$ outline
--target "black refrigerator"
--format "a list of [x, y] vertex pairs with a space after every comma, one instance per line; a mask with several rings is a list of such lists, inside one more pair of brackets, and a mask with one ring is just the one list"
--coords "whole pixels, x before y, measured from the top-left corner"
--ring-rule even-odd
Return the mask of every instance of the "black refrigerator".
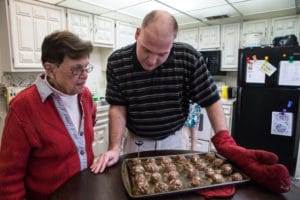
[[256, 47], [257, 48], [239, 49], [237, 88], [236, 118], [233, 136], [238, 144], [246, 148], [267, 150], [276, 153], [279, 157], [279, 162], [286, 165], [291, 175], [294, 176], [298, 158], [298, 154], [300, 131], [300, 47], [266, 47], [262, 48]]

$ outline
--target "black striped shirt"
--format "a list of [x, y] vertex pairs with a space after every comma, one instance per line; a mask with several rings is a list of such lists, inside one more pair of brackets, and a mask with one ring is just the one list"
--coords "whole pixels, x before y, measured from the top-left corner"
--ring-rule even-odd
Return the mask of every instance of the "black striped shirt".
[[189, 99], [201, 105], [201, 107], [206, 107], [216, 102], [219, 98], [217, 88], [213, 81], [211, 76], [206, 67], [203, 57], [191, 46], [183, 43], [174, 43], [167, 61], [153, 71], [145, 71], [137, 60], [136, 51], [136, 43], [115, 51], [108, 59], [106, 99], [111, 105], [123, 105], [127, 107], [127, 128], [137, 135], [145, 137], [157, 137], [169, 135], [180, 129], [183, 125], [187, 117], [189, 109]]

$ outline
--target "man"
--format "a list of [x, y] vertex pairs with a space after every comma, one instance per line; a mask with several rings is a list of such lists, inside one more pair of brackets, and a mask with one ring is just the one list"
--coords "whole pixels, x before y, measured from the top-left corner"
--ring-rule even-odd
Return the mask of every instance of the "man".
[[184, 136], [181, 130], [187, 117], [189, 109], [189, 99], [206, 108], [210, 120], [215, 132], [227, 129], [225, 119], [217, 89], [207, 69], [202, 56], [193, 48], [189, 45], [181, 43], [174, 43], [178, 30], [178, 26], [174, 17], [165, 11], [156, 10], [149, 13], [143, 20], [141, 28], [137, 28], [135, 35], [136, 43], [116, 51], [111, 55], [108, 61], [107, 76], [107, 83], [106, 100], [110, 103], [109, 116], [110, 142], [108, 151], [101, 155], [97, 162], [91, 168], [95, 173], [99, 172], [103, 172], [106, 167], [114, 164], [118, 161], [121, 148], [121, 142], [127, 127], [128, 133], [124, 143], [124, 153], [128, 153], [137, 151], [137, 146], [134, 141], [142, 141], [141, 150], [168, 149], [185, 149]]
[[22, 91], [11, 101], [5, 123], [3, 131], [2, 141], [0, 151], [0, 199], [12, 200], [18, 199], [39, 200], [48, 199], [50, 194], [72, 176], [82, 170], [86, 169], [92, 164], [93, 158], [92, 144], [93, 138], [93, 126], [95, 122], [96, 107], [93, 103], [91, 93], [85, 86], [88, 74], [94, 68], [89, 62], [89, 55], [92, 51], [93, 47], [91, 42], [81, 40], [79, 37], [67, 31], [53, 32], [45, 38], [42, 45], [42, 63], [46, 72], [37, 77], [36, 83]]
[[226, 157], [243, 170], [258, 184], [274, 192], [280, 193], [290, 191], [290, 178], [287, 168], [278, 162], [278, 156], [270, 152], [259, 150], [249, 150], [237, 145], [227, 130], [225, 119], [217, 89], [207, 69], [202, 56], [197, 51], [187, 44], [174, 42], [178, 28], [175, 18], [166, 11], [152, 11], [144, 18], [141, 28], [137, 28], [135, 36], [137, 43], [118, 50], [111, 55], [108, 61], [106, 99], [110, 104], [109, 117], [110, 141], [108, 151], [102, 154], [91, 167], [92, 172], [97, 173], [114, 164], [118, 161], [121, 148], [121, 142], [127, 126], [128, 132], [124, 144], [124, 153], [133, 152], [139, 150], [134, 141], [143, 141], [142, 150], [171, 149], [185, 148], [184, 135], [181, 130], [187, 117], [189, 108], [189, 99], [205, 108], [216, 135], [211, 139], [219, 153]]

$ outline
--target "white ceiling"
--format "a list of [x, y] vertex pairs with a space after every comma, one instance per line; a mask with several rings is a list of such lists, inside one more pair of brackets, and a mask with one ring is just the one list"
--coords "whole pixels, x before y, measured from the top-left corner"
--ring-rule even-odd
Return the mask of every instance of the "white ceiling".
[[[190, 24], [208, 25], [226, 22], [235, 22], [241, 20], [257, 19], [289, 15], [300, 14], [300, 0], [27, 0], [30, 1], [35, 1], [44, 2], [91, 13], [118, 20], [133, 23], [139, 23], [145, 14], [154, 9], [163, 9], [168, 11], [175, 16], [180, 26], [187, 26]], [[229, 18], [221, 18], [214, 20], [208, 20], [208, 17], [221, 16], [226, 14]]]

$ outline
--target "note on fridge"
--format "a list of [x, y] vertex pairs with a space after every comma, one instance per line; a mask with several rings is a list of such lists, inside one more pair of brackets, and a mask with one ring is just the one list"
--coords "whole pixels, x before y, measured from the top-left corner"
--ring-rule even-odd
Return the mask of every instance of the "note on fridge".
[[265, 83], [265, 73], [260, 70], [261, 65], [263, 65], [265, 61], [263, 60], [257, 60], [255, 61], [251, 60], [248, 64], [247, 62], [246, 77], [246, 82], [249, 83]]
[[278, 84], [278, 85], [293, 86], [300, 86], [300, 61], [291, 61], [293, 62], [287, 61], [280, 61], [279, 77]]
[[292, 129], [293, 117], [293, 113], [287, 112], [281, 113], [283, 112], [272, 112], [271, 130], [271, 134], [275, 135], [290, 136], [291, 138], [292, 134]]

